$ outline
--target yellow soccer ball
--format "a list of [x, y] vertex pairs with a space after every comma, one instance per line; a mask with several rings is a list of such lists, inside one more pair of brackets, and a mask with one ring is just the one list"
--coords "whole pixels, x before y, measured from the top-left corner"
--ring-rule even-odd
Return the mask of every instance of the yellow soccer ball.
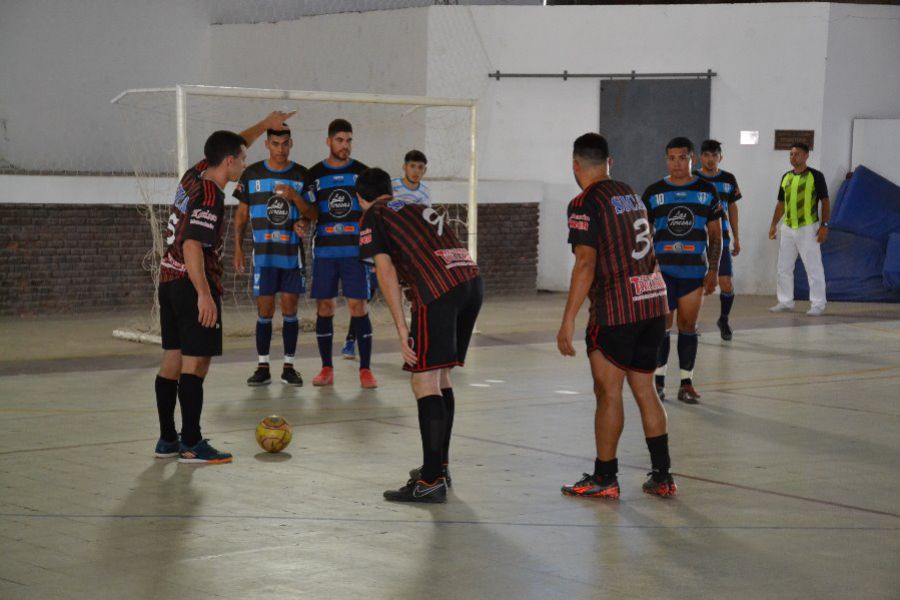
[[290, 444], [292, 437], [292, 430], [290, 424], [283, 418], [276, 415], [272, 415], [261, 420], [257, 426], [256, 431], [256, 439], [262, 449], [270, 453], [277, 453], [283, 450]]

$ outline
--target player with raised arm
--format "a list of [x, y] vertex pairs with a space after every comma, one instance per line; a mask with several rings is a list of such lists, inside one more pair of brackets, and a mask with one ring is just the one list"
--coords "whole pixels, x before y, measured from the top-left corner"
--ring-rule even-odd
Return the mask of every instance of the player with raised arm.
[[[424, 153], [416, 149], [408, 151], [404, 158], [403, 177], [392, 179], [392, 185], [394, 199], [409, 203], [420, 204], [427, 207], [431, 207], [430, 189], [421, 181], [427, 170], [427, 159]], [[348, 330], [341, 353], [345, 359], [353, 360], [355, 356], [355, 336], [351, 325]], [[374, 272], [370, 271], [370, 290], [373, 294], [377, 286], [377, 281], [373, 281]], [[372, 269], [370, 265], [366, 264], [367, 270]]]
[[557, 338], [558, 349], [563, 356], [575, 356], [573, 337], [576, 317], [586, 298], [591, 300], [586, 342], [596, 398], [595, 427], [596, 456], [593, 473], [585, 475], [576, 483], [561, 487], [564, 495], [618, 499], [620, 492], [617, 476], [617, 444], [624, 427], [623, 386], [626, 378], [639, 408], [652, 467], [649, 479], [643, 485], [643, 492], [663, 496], [676, 496], [677, 487], [670, 473], [666, 413], [655, 390], [653, 379], [658, 347], [664, 335], [667, 310], [665, 282], [658, 268], [653, 246], [651, 227], [644, 205], [627, 184], [609, 178], [610, 161], [607, 140], [599, 134], [587, 133], [576, 139], [573, 146], [573, 173], [582, 193], [570, 202], [568, 209], [569, 242], [575, 257], [567, 303]]
[[[450, 479], [449, 472], [449, 448], [455, 409], [455, 401], [449, 370], [464, 363], [483, 295], [483, 285], [477, 265], [440, 214], [431, 208], [394, 199], [389, 174], [376, 168], [362, 172], [357, 182], [357, 195], [364, 211], [360, 233], [360, 257], [374, 260], [380, 289], [390, 309], [396, 328], [405, 370], [412, 373], [411, 382], [417, 405], [423, 452], [422, 466], [411, 471], [408, 483], [399, 489], [384, 492], [385, 500], [402, 502], [445, 502]], [[411, 302], [411, 325], [407, 325], [401, 298], [401, 285]]]
[[253, 238], [253, 293], [257, 300], [258, 318], [256, 326], [257, 369], [246, 382], [252, 387], [270, 384], [269, 353], [273, 328], [272, 324], [275, 308], [275, 294], [280, 292], [284, 362], [281, 379], [284, 384], [299, 386], [303, 384], [302, 376], [294, 367], [294, 359], [299, 333], [299, 321], [297, 311], [299, 295], [305, 292], [305, 272], [303, 262], [303, 241], [296, 229], [301, 216], [314, 221], [318, 213], [315, 207], [302, 200], [302, 195], [308, 180], [307, 169], [289, 159], [293, 142], [290, 129], [277, 130], [269, 129], [265, 143], [270, 158], [250, 165], [244, 172], [233, 194], [239, 201], [234, 220], [235, 243], [233, 260], [236, 272], [244, 273], [244, 257], [241, 245], [246, 224], [250, 221]]
[[309, 169], [309, 183], [306, 194], [307, 201], [315, 206], [319, 213], [314, 235], [312, 296], [317, 302], [316, 335], [323, 369], [312, 379], [315, 386], [332, 385], [334, 381], [333, 362], [333, 322], [339, 283], [351, 315], [350, 328], [359, 344], [360, 361], [359, 370], [360, 385], [364, 388], [376, 388], [377, 382], [370, 368], [372, 348], [372, 327], [368, 312], [369, 285], [366, 267], [359, 259], [359, 221], [363, 213], [356, 197], [356, 181], [359, 174], [368, 167], [351, 158], [353, 135], [351, 123], [343, 119], [336, 119], [329, 124], [327, 141], [329, 156]]
[[[161, 458], [178, 456], [178, 461], [186, 463], [227, 463], [232, 461], [231, 454], [218, 451], [202, 438], [200, 420], [203, 404], [203, 383], [212, 358], [222, 353], [221, 285], [225, 227], [225, 184], [238, 180], [245, 168], [246, 148], [268, 129], [280, 129], [293, 113], [273, 112], [263, 120], [240, 134], [220, 130], [209, 136], [204, 147], [205, 158], [185, 172], [176, 191], [168, 223], [167, 247], [161, 262], [158, 292], [163, 353], [162, 363], [155, 382], [160, 434], [154, 455]], [[174, 416], [176, 402], [181, 406], [182, 428], [180, 439], [175, 427]]]
[[666, 162], [669, 175], [646, 189], [642, 197], [654, 232], [654, 247], [667, 288], [669, 314], [667, 318], [666, 334], [660, 346], [656, 383], [658, 395], [664, 399], [665, 378], [670, 347], [670, 335], [676, 311], [677, 315], [680, 376], [679, 401], [696, 405], [700, 396], [693, 387], [693, 373], [698, 347], [697, 322], [704, 295], [709, 295], [716, 289], [722, 244], [721, 220], [722, 212], [716, 187], [692, 173], [694, 147], [691, 141], [683, 137], [676, 137], [666, 145]]
[[723, 158], [721, 144], [716, 140], [710, 139], [702, 142], [700, 159], [701, 167], [695, 174], [716, 186], [725, 218], [721, 219], [723, 238], [723, 244], [718, 275], [720, 290], [720, 314], [717, 324], [723, 340], [730, 341], [734, 335], [729, 322], [729, 317], [734, 301], [732, 256], [738, 256], [741, 250], [739, 231], [739, 215], [737, 202], [742, 198], [735, 176], [731, 173], [718, 168]]

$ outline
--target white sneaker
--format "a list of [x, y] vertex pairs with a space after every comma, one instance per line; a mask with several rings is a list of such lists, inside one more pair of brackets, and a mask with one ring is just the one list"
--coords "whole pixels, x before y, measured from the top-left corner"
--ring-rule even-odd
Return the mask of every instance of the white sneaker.
[[822, 316], [825, 312], [825, 306], [812, 306], [806, 313], [807, 316], [815, 317], [816, 316]]
[[780, 312], [792, 312], [794, 308], [793, 305], [790, 305], [782, 303], [779, 303], [769, 308], [769, 311], [777, 313]]

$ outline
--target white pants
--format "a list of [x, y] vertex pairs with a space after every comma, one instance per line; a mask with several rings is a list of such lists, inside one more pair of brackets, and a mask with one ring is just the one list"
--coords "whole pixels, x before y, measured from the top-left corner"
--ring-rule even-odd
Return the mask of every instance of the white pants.
[[820, 245], [817, 240], [817, 234], [820, 223], [815, 223], [797, 229], [793, 229], [783, 224], [780, 227], [780, 244], [778, 262], [777, 298], [779, 303], [791, 306], [794, 304], [794, 269], [796, 260], [799, 254], [806, 271], [810, 290], [810, 302], [813, 307], [826, 307], [826, 285]]

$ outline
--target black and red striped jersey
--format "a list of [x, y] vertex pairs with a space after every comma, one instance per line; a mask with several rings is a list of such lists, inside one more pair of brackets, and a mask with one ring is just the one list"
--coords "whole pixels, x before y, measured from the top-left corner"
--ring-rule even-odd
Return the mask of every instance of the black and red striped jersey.
[[466, 248], [459, 240], [441, 214], [432, 208], [414, 204], [408, 204], [400, 200], [379, 200], [363, 214], [360, 227], [360, 257], [365, 260], [379, 254], [389, 254], [396, 269], [401, 283], [407, 287], [407, 294], [415, 305], [427, 304], [440, 297], [455, 287], [478, 276], [479, 270]]
[[576, 245], [586, 245], [597, 249], [595, 277], [590, 290], [590, 327], [624, 325], [664, 315], [668, 312], [665, 283], [659, 270], [653, 247], [652, 233], [646, 210], [641, 200], [627, 184], [612, 180], [603, 180], [587, 187], [568, 206], [568, 240], [574, 250]]
[[213, 287], [221, 294], [223, 290], [221, 281], [223, 272], [222, 258], [224, 247], [225, 219], [225, 193], [212, 181], [202, 177], [208, 163], [203, 160], [185, 172], [177, 189], [170, 211], [167, 228], [166, 249], [161, 261], [160, 276], [160, 283], [174, 281], [188, 276], [183, 253], [183, 241], [188, 240], [196, 240], [202, 244], [204, 257], [205, 272]]

